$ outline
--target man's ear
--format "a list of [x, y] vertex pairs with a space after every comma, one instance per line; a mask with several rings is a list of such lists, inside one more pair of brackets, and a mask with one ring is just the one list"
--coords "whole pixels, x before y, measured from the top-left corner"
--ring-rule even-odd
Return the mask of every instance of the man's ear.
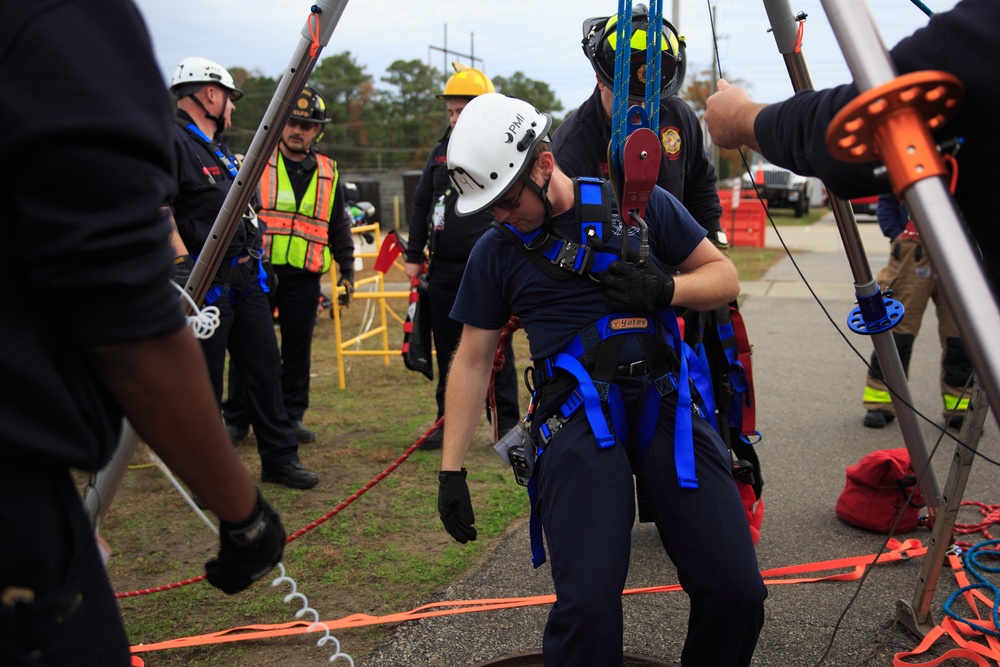
[[532, 176], [538, 176], [543, 182], [550, 177], [554, 169], [555, 160], [552, 151], [546, 151], [539, 154], [535, 161], [532, 171]]

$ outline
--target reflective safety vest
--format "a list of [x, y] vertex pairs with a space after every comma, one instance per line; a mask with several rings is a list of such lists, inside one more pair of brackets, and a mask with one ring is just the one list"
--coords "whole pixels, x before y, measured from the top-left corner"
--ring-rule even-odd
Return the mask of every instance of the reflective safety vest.
[[325, 273], [331, 266], [331, 254], [328, 243], [328, 232], [339, 174], [335, 162], [323, 154], [314, 153], [316, 168], [300, 204], [296, 208], [295, 195], [279, 149], [275, 151], [260, 182], [262, 208], [258, 217], [266, 223], [264, 247], [274, 265], [288, 265], [316, 273]]

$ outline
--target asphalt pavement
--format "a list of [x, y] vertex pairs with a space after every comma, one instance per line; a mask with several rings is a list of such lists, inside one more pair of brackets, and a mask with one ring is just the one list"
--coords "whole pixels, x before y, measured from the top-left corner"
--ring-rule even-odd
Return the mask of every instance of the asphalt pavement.
[[[763, 438], [757, 447], [764, 479], [765, 514], [757, 554], [761, 570], [873, 554], [881, 548], [886, 537], [849, 526], [838, 519], [833, 508], [845, 481], [845, 469], [870, 451], [904, 446], [897, 421], [881, 430], [864, 429], [861, 399], [866, 359], [873, 348], [868, 338], [850, 332], [845, 323], [854, 304], [854, 280], [832, 214], [811, 226], [778, 228], [790, 255], [773, 266], [760, 281], [742, 283], [742, 311], [752, 344], [757, 403], [757, 424]], [[752, 664], [762, 667], [786, 667], [821, 663], [833, 667], [858, 665], [874, 651], [873, 665], [891, 665], [893, 653], [915, 648], [917, 640], [899, 628], [888, 634], [899, 600], [911, 602], [917, 589], [921, 558], [875, 567], [860, 587], [857, 582], [829, 582], [770, 586], [764, 626]], [[368, 667], [436, 666], [463, 667], [539, 651], [548, 605], [452, 615], [404, 623], [361, 664]], [[426, 602], [504, 598], [552, 594], [548, 565], [532, 571], [526, 524], [515, 527], [483, 564]], [[654, 661], [678, 662], [686, 627], [688, 602], [683, 591], [634, 595], [625, 597], [625, 651]], [[939, 485], [944, 486], [957, 446], [948, 437], [940, 441], [941, 401], [938, 390], [939, 348], [933, 306], [925, 315], [910, 366], [910, 388], [916, 407], [934, 423], [921, 426]], [[675, 571], [663, 552], [652, 524], [635, 524], [628, 589], [677, 583]], [[973, 465], [964, 499], [1000, 503], [994, 464], [979, 457]], [[873, 272], [885, 264], [889, 245], [874, 222], [859, 222], [859, 234]], [[1000, 440], [995, 419], [989, 414], [978, 450], [994, 461], [1000, 460]], [[956, 584], [946, 571], [936, 589], [931, 613], [940, 621], [942, 604]], [[930, 530], [920, 528], [901, 536], [929, 542]], [[963, 509], [959, 521], [979, 522], [979, 513]], [[783, 247], [775, 230], [768, 229], [767, 246]]]

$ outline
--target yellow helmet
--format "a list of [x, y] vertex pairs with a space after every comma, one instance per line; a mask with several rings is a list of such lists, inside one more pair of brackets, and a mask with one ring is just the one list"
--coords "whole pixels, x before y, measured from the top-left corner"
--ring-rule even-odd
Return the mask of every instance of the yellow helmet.
[[454, 60], [452, 64], [456, 71], [448, 80], [442, 93], [437, 95], [437, 99], [445, 99], [449, 97], [459, 97], [472, 98], [483, 94], [496, 92], [493, 82], [480, 70], [466, 66]]

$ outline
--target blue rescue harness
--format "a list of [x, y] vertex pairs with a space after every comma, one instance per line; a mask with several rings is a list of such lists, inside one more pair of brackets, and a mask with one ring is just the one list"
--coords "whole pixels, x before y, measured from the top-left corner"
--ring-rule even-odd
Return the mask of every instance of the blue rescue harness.
[[[636, 431], [637, 457], [634, 465], [638, 466], [647, 451], [658, 421], [661, 400], [676, 392], [677, 402], [674, 433], [675, 464], [680, 488], [696, 489], [698, 485], [694, 457], [692, 414], [696, 411], [715, 427], [715, 413], [710, 375], [692, 348], [683, 341], [673, 308], [651, 313], [612, 313], [579, 332], [560, 353], [535, 363], [532, 403], [529, 420], [540, 398], [540, 393], [561, 371], [572, 377], [576, 385], [556, 411], [539, 425], [533, 460], [537, 463], [554, 434], [582, 407], [600, 449], [630, 442], [625, 406], [614, 377], [648, 375], [652, 381], [643, 398], [643, 405]], [[606, 243], [611, 237], [611, 193], [602, 179], [574, 178], [577, 195], [576, 217], [581, 241], [562, 238], [546, 227], [524, 235], [508, 225], [493, 224], [549, 276], [561, 280], [580, 275], [600, 273], [620, 257]], [[539, 567], [545, 560], [540, 519], [536, 510], [535, 464], [527, 485], [531, 508], [530, 528], [533, 566]], [[624, 366], [619, 363], [626, 336], [637, 336], [644, 359]]]

